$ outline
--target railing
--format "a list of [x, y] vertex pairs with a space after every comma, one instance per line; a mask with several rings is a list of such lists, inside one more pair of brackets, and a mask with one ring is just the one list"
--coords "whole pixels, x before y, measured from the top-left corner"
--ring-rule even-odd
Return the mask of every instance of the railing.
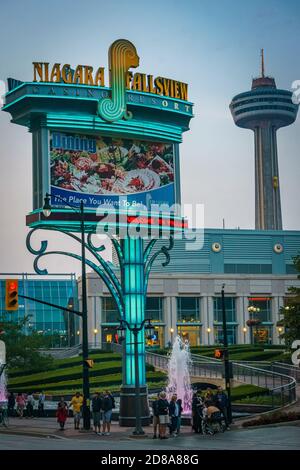
[[45, 354], [50, 355], [56, 359], [61, 359], [73, 357], [79, 354], [80, 353], [82, 348], [80, 344], [72, 347], [55, 348], [49, 349], [40, 349], [41, 354]]
[[[238, 381], [268, 389], [269, 400], [267, 400], [271, 408], [279, 408], [296, 401], [296, 379], [292, 376], [275, 371], [236, 362], [231, 362], [233, 378]], [[192, 355], [192, 362], [190, 366], [190, 375], [196, 377], [207, 378], [211, 379], [224, 377], [224, 363], [219, 360], [198, 355]], [[150, 352], [147, 352], [146, 357], [147, 363], [152, 364], [153, 366], [167, 371], [168, 367], [169, 357]]]
[[275, 372], [283, 373], [288, 375], [292, 377], [296, 380], [297, 383], [300, 383], [300, 367], [298, 366], [277, 362], [273, 362], [271, 365], [272, 370]]

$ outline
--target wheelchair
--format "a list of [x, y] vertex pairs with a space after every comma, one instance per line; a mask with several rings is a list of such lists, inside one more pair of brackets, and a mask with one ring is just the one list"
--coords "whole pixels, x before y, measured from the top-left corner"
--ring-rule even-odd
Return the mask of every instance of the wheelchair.
[[202, 423], [202, 433], [205, 434], [209, 435], [213, 435], [217, 433], [222, 433], [225, 431], [226, 427], [224, 422], [222, 416], [221, 412], [215, 412], [209, 417], [211, 418], [205, 417], [203, 418]]

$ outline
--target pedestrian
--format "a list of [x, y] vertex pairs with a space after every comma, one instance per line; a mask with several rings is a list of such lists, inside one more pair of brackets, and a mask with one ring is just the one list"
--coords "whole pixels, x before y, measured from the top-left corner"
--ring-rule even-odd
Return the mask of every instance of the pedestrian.
[[29, 395], [28, 393], [26, 402], [26, 408], [27, 418], [33, 418], [33, 413], [35, 402], [34, 398], [31, 391], [30, 393], [29, 391]]
[[159, 435], [160, 439], [167, 439], [166, 432], [166, 427], [168, 423], [169, 425], [169, 404], [167, 399], [166, 398], [166, 392], [162, 391], [159, 396], [158, 404], [157, 405], [157, 409], [159, 417]]
[[109, 436], [110, 434], [111, 423], [112, 413], [113, 408], [115, 408], [115, 403], [114, 398], [111, 393], [107, 390], [104, 395], [102, 402], [103, 418], [102, 435], [104, 435]]
[[170, 433], [170, 437], [175, 437], [176, 435], [177, 425], [178, 421], [179, 409], [177, 401], [177, 395], [173, 394], [171, 398], [171, 400], [169, 404], [169, 410], [170, 422], [169, 427]]
[[77, 393], [72, 397], [70, 404], [73, 410], [74, 424], [74, 429], [79, 430], [80, 428], [81, 413], [81, 409], [83, 404], [83, 398], [79, 392], [75, 392]]
[[201, 433], [202, 431], [202, 425], [201, 427], [202, 421], [202, 416], [203, 404], [202, 399], [198, 396], [197, 391], [193, 393], [192, 404], [192, 429], [193, 429], [195, 433]]
[[228, 418], [228, 399], [227, 395], [223, 390], [221, 386], [219, 386], [218, 389], [216, 396], [215, 395], [216, 401], [216, 405], [220, 411], [224, 419], [227, 431], [228, 430], [230, 430]]
[[64, 430], [64, 427], [67, 419], [68, 413], [68, 406], [65, 400], [64, 401], [64, 397], [61, 397], [59, 402], [58, 403], [56, 414], [57, 420], [60, 426], [60, 430]]
[[178, 409], [179, 415], [178, 413], [177, 426], [176, 432], [177, 436], [180, 434], [181, 424], [181, 417], [183, 410], [182, 404], [182, 400], [180, 399], [177, 400]]
[[101, 435], [101, 416], [102, 400], [99, 392], [96, 392], [92, 399], [92, 410], [93, 416], [94, 432], [99, 435]]
[[22, 419], [24, 414], [25, 403], [25, 399], [23, 394], [20, 392], [19, 392], [16, 398], [17, 408], [17, 413], [20, 419]]
[[45, 399], [45, 395], [42, 390], [38, 396], [38, 415], [39, 417], [43, 417], [44, 415], [44, 409]]
[[158, 407], [159, 394], [158, 392], [156, 399], [152, 401], [153, 419], [153, 439], [156, 439], [157, 437], [157, 430], [159, 426], [159, 422]]
[[10, 392], [8, 396], [8, 415], [12, 417], [14, 416], [14, 412], [15, 404], [16, 402], [15, 397], [13, 392]]

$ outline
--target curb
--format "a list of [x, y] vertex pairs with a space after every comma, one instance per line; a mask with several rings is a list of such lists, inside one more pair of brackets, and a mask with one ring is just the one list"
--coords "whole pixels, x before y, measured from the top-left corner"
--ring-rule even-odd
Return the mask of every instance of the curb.
[[0, 435], [3, 434], [16, 435], [20, 435], [34, 437], [42, 438], [61, 439], [67, 439], [53, 434], [47, 434], [29, 431], [30, 432], [24, 431], [14, 430], [7, 428], [7, 429], [3, 431], [3, 430], [0, 431]]

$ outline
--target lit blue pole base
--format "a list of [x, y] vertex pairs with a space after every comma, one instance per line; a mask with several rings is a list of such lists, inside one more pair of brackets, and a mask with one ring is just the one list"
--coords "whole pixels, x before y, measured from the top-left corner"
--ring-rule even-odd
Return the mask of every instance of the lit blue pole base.
[[[154, 251], [156, 240], [150, 240], [145, 247], [143, 237], [132, 238], [128, 236], [120, 241], [112, 236], [111, 240], [119, 260], [120, 277], [117, 277], [110, 264], [104, 260], [100, 253], [104, 250], [104, 245], [97, 247], [92, 243], [92, 234], [88, 234], [85, 243], [86, 250], [95, 260], [86, 259], [86, 264], [96, 272], [108, 288], [117, 305], [120, 319], [126, 320], [131, 328], [140, 327], [145, 317], [145, 308], [148, 282], [151, 268], [156, 258], [161, 254], [165, 255], [164, 267], [170, 262], [169, 252], [173, 246], [173, 237], [171, 233], [169, 246], [163, 246]], [[134, 334], [127, 329], [123, 344], [122, 367], [122, 382], [120, 400], [120, 426], [135, 426], [136, 396], [134, 342]], [[137, 333], [138, 351], [138, 369], [140, 396], [141, 424], [146, 425], [150, 423], [150, 417], [147, 392], [146, 377], [145, 344], [144, 327]], [[34, 267], [37, 274], [48, 274], [47, 270], [39, 268], [39, 262], [42, 257], [52, 254], [60, 254], [82, 261], [80, 255], [62, 251], [47, 251], [48, 241], [42, 241], [39, 249], [33, 248], [31, 244], [32, 235], [39, 228], [35, 228], [29, 232], [26, 242], [28, 250], [35, 256]], [[48, 229], [62, 232], [76, 241], [81, 242], [79, 238], [70, 232], [59, 230], [54, 225]]]

